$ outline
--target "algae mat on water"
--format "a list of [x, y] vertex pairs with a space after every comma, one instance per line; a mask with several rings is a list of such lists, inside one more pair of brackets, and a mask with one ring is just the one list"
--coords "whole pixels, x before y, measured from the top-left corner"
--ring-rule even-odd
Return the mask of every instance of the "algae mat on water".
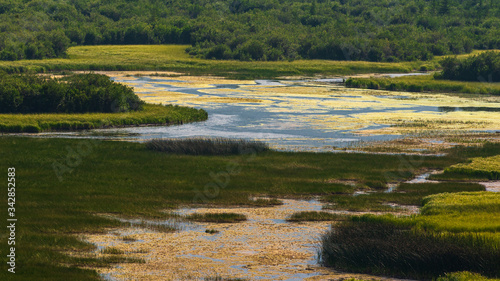
[[500, 129], [500, 96], [452, 94], [394, 92], [371, 90], [349, 89], [337, 84], [318, 82], [307, 80], [231, 80], [214, 77], [181, 76], [175, 77], [155, 77], [134, 76], [134, 72], [118, 73], [108, 73], [117, 81], [133, 87], [142, 100], [152, 103], [167, 103], [204, 108], [213, 113], [239, 115], [243, 112], [254, 112], [244, 116], [246, 124], [238, 123], [238, 126], [253, 127], [273, 127], [275, 132], [279, 132], [281, 128], [298, 128], [297, 135], [301, 134], [300, 128], [322, 132], [336, 132], [345, 131], [357, 135], [389, 135], [441, 133], [478, 131], [494, 131]]
[[[316, 260], [316, 253], [321, 235], [330, 228], [331, 222], [317, 222], [291, 223], [286, 221], [295, 211], [320, 210], [323, 205], [317, 201], [282, 199], [284, 204], [280, 206], [255, 208], [184, 208], [176, 212], [182, 215], [235, 212], [246, 216], [248, 220], [244, 222], [227, 224], [213, 223], [186, 223], [178, 232], [162, 233], [130, 228], [115, 228], [106, 233], [85, 235], [81, 238], [98, 246], [102, 249], [95, 252], [100, 256], [106, 256], [107, 250], [128, 253], [129, 257], [144, 259], [144, 263], [125, 263], [113, 268], [96, 268], [101, 274], [120, 280], [203, 280], [208, 277], [217, 276], [224, 278], [241, 278], [245, 280], [328, 280], [334, 278], [360, 278], [373, 280], [373, 276], [355, 274], [341, 273], [319, 266]], [[380, 281], [387, 278], [375, 278]]]

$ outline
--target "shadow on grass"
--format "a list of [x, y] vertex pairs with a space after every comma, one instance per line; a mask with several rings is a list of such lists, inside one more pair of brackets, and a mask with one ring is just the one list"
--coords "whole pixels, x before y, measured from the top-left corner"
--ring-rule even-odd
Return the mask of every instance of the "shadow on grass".
[[500, 252], [490, 245], [496, 241], [485, 238], [476, 233], [443, 233], [429, 232], [414, 229], [411, 225], [397, 221], [385, 220], [371, 216], [363, 216], [358, 218], [353, 217], [350, 221], [343, 222], [337, 225], [323, 237], [321, 256], [323, 265], [333, 267], [338, 270], [347, 270], [353, 272], [359, 272], [393, 276], [405, 278], [430, 278], [450, 272], [461, 271], [471, 271], [494, 277], [500, 275]]

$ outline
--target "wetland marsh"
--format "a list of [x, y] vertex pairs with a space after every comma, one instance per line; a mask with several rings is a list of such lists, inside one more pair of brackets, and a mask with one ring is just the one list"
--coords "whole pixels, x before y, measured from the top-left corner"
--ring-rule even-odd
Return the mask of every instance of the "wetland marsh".
[[[106, 72], [116, 81], [131, 86], [139, 97], [148, 103], [172, 104], [197, 108], [206, 110], [209, 116], [208, 121], [188, 124], [182, 126], [142, 127], [117, 129], [95, 130], [88, 135], [105, 135], [113, 139], [113, 134], [117, 134], [119, 139], [136, 140], [141, 141], [156, 138], [215, 137], [255, 139], [266, 142], [274, 149], [289, 151], [332, 151], [375, 141], [388, 141], [416, 135], [427, 136], [459, 135], [472, 132], [495, 133], [500, 127], [500, 97], [484, 95], [394, 92], [346, 88], [339, 82], [343, 79], [249, 80], [235, 80], [208, 76], [202, 77], [184, 76], [180, 74], [166, 73], [114, 72]], [[86, 133], [77, 133], [81, 137], [85, 137]]]
[[3, 174], [4, 200], [0, 200], [4, 223], [0, 238], [0, 281], [74, 281], [183, 280], [206, 281], [276, 280], [379, 281], [500, 281], [500, 272], [500, 50], [500, 0], [431, 0], [340, 1], [292, 0], [166, 1], [146, 0], [29, 0], [0, 2], [0, 170]]
[[[66, 278], [67, 274], [59, 265], [70, 264], [75, 279], [142, 280], [206, 280], [210, 278], [242, 278], [248, 280], [322, 280], [348, 278], [367, 280], [395, 280], [387, 277], [339, 272], [325, 266], [321, 258], [321, 237], [338, 224], [344, 225], [362, 215], [392, 215], [432, 226], [437, 233], [448, 228], [470, 226], [466, 221], [472, 216], [478, 223], [480, 237], [498, 237], [496, 224], [489, 223], [485, 213], [464, 214], [458, 225], [446, 225], [447, 216], [420, 216], [419, 211], [425, 197], [444, 192], [475, 192], [496, 191], [497, 181], [487, 181], [480, 172], [473, 172], [466, 182], [456, 182], [457, 166], [483, 170], [496, 163], [500, 149], [497, 131], [500, 126], [500, 97], [453, 94], [393, 92], [345, 88], [339, 83], [342, 78], [320, 79], [234, 80], [208, 76], [198, 77], [169, 73], [109, 72], [113, 80], [131, 86], [144, 102], [186, 106], [207, 110], [208, 121], [172, 126], [150, 126], [104, 129], [74, 132], [31, 134], [30, 138], [7, 136], [0, 139], [5, 164], [26, 167], [18, 172], [27, 187], [26, 205], [19, 208], [29, 219], [24, 231], [20, 251], [31, 262], [52, 269], [46, 276], [59, 272]], [[242, 139], [265, 142], [271, 147], [250, 154], [204, 155], [173, 154], [157, 149], [147, 149], [147, 140], [167, 138], [173, 141], [191, 137]], [[91, 148], [86, 153], [80, 153], [76, 163], [69, 153], [83, 145]], [[346, 271], [382, 275], [377, 269], [370, 271], [339, 267]], [[434, 170], [445, 170], [444, 174], [430, 176], [441, 178], [428, 180], [426, 174]], [[486, 205], [497, 198], [485, 196]], [[46, 258], [29, 254], [40, 251]], [[219, 217], [224, 223], [208, 222]], [[59, 200], [41, 200], [54, 196]], [[386, 271], [385, 276], [399, 276]], [[255, 197], [268, 196], [270, 200]], [[62, 165], [66, 170], [56, 170]], [[54, 260], [54, 248], [58, 249]]]

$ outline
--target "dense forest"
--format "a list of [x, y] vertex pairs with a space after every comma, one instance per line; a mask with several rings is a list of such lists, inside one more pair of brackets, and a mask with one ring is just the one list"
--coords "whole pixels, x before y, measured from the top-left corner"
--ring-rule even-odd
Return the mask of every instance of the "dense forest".
[[427, 60], [436, 55], [468, 53], [473, 49], [491, 49], [500, 48], [500, 0], [378, 0], [223, 0], [219, 1], [197, 0], [36, 0], [0, 0], [0, 60], [9, 60], [51, 58], [64, 56], [68, 47], [74, 45], [118, 44], [192, 44], [186, 51], [195, 56], [213, 59], [264, 60], [324, 59], [345, 60], [396, 61]]
[[500, 82], [500, 52], [495, 52], [491, 51], [489, 52], [485, 52], [481, 54], [469, 57], [461, 60], [456, 58], [450, 57], [446, 58], [440, 62], [443, 68], [443, 72], [435, 74], [435, 78], [444, 79], [466, 81], [495, 82]]

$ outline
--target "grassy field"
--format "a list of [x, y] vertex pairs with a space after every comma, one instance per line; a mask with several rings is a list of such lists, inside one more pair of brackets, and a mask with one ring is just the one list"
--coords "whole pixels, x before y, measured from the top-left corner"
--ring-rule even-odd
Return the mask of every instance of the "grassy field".
[[442, 179], [449, 179], [455, 175], [462, 175], [469, 178], [482, 178], [492, 180], [496, 180], [500, 179], [500, 155], [489, 157], [479, 157], [471, 159], [470, 163], [460, 163], [452, 166], [445, 169], [444, 174], [439, 176]]
[[[66, 252], [87, 252], [95, 247], [78, 240], [76, 234], [102, 232], [107, 227], [121, 226], [119, 220], [95, 214], [119, 214], [120, 216], [159, 219], [169, 217], [162, 210], [171, 210], [180, 204], [250, 206], [274, 205], [276, 201], [250, 200], [250, 196], [267, 195], [273, 197], [298, 197], [315, 195], [348, 194], [353, 192], [354, 187], [338, 183], [342, 179], [356, 179], [363, 185], [368, 182], [385, 182], [410, 178], [424, 168], [443, 168], [466, 160], [461, 155], [484, 156], [500, 154], [500, 144], [469, 150], [458, 149], [447, 157], [424, 157], [417, 159], [413, 156], [387, 155], [312, 153], [289, 153], [268, 151], [260, 153], [224, 156], [198, 156], [171, 154], [148, 150], [144, 144], [93, 140], [59, 139], [39, 139], [15, 137], [1, 137], [0, 142], [1, 171], [7, 172], [8, 167], [16, 167], [16, 216], [22, 226], [16, 230], [17, 280], [96, 280], [100, 277], [92, 270], [76, 268], [88, 266], [104, 266], [127, 259], [121, 255], [110, 255], [101, 260], [94, 257], [82, 258], [70, 257]], [[0, 275], [0, 280], [9, 280], [5, 270]], [[0, 242], [5, 246], [7, 237], [3, 236]], [[2, 208], [7, 209], [7, 201], [3, 199]], [[5, 254], [1, 260], [7, 262]]]
[[120, 113], [75, 113], [69, 114], [55, 113], [33, 114], [0, 114], [0, 132], [17, 133], [34, 133], [48, 131], [64, 131], [129, 126], [135, 126], [145, 124], [154, 124], [158, 125], [173, 124], [181, 124], [189, 122], [206, 120], [209, 117], [206, 111], [186, 107], [145, 104], [143, 110]]
[[358, 88], [379, 89], [397, 91], [422, 92], [433, 92], [456, 93], [483, 94], [500, 95], [500, 83], [488, 83], [487, 81], [481, 82], [466, 82], [434, 79], [433, 75], [426, 75], [424, 76], [411, 76], [391, 78], [351, 78], [346, 81], [346, 87]]
[[500, 251], [500, 195], [492, 192], [461, 192], [463, 193], [445, 194], [438, 194], [429, 196], [424, 199], [424, 205], [421, 211], [421, 215], [416, 219], [416, 223], [420, 228], [451, 232], [487, 232], [496, 233], [499, 243], [496, 247]]
[[206, 60], [190, 57], [185, 51], [188, 45], [133, 45], [113, 46], [108, 45], [104, 46], [80, 46], [68, 48], [68, 58], [62, 59], [29, 60], [15, 61], [0, 61], [0, 68], [9, 72], [17, 72], [30, 70], [38, 72], [72, 70], [106, 70], [110, 71], [123, 70], [135, 70], [172, 71], [185, 73], [193, 75], [217, 75], [242, 79], [267, 78], [282, 76], [311, 75], [340, 75], [360, 73], [372, 73], [409, 72], [413, 70], [419, 70], [423, 66], [434, 68], [437, 64], [437, 60], [422, 62], [380, 63], [356, 61], [301, 60], [289, 62], [285, 61], [275, 62], [253, 62]]

